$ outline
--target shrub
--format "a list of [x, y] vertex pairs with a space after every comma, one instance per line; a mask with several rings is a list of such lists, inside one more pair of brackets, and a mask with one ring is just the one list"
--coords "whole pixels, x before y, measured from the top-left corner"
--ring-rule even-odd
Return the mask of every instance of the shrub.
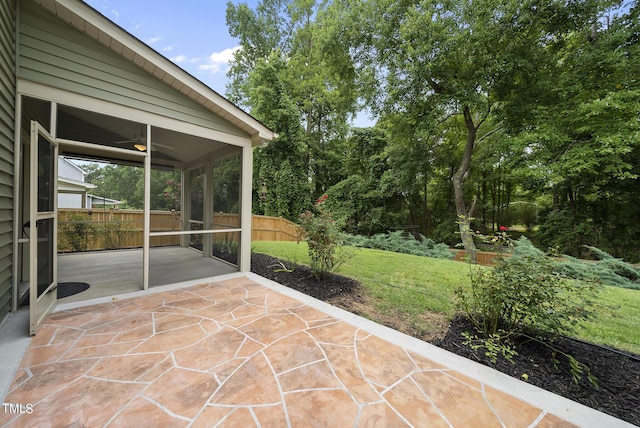
[[453, 255], [446, 244], [437, 243], [421, 234], [417, 240], [412, 234], [406, 234], [402, 231], [396, 231], [385, 234], [377, 234], [372, 237], [366, 237], [359, 235], [345, 235], [345, 244], [359, 247], [379, 249], [401, 253], [416, 255], [435, 258], [452, 259]]
[[130, 234], [136, 230], [134, 226], [127, 222], [119, 220], [113, 220], [115, 221], [110, 221], [103, 224], [101, 230], [103, 234], [106, 249], [117, 249], [124, 248], [127, 239]]
[[314, 206], [314, 212], [308, 211], [300, 215], [301, 229], [299, 239], [304, 240], [308, 246], [308, 251], [311, 261], [311, 269], [314, 276], [319, 279], [325, 276], [329, 272], [335, 269], [345, 261], [346, 255], [342, 248], [343, 242], [343, 237], [326, 207], [325, 204], [328, 195], [324, 195], [317, 200]]
[[[595, 281], [605, 285], [634, 289], [640, 289], [640, 269], [632, 265], [614, 257], [601, 249], [591, 246], [584, 246], [585, 250], [597, 259], [597, 261], [583, 261], [570, 256], [564, 255], [560, 256], [554, 252], [553, 255], [557, 257], [553, 263], [554, 271], [563, 277], [583, 281]], [[517, 243], [514, 250], [515, 255], [530, 255], [541, 256], [545, 254], [542, 251], [534, 247], [532, 243], [523, 236]]]
[[595, 247], [585, 246], [599, 261], [582, 261], [565, 255], [563, 260], [556, 262], [556, 268], [558, 272], [567, 277], [579, 280], [590, 280], [594, 279], [606, 285], [640, 290], [640, 269], [620, 259], [615, 258], [609, 254]]
[[[484, 338], [468, 335], [468, 344], [486, 349], [488, 354], [494, 361], [499, 353], [509, 360], [516, 351], [514, 343], [518, 339], [538, 340], [553, 349], [552, 343], [559, 332], [570, 332], [579, 321], [589, 316], [588, 308], [592, 305], [596, 290], [596, 282], [579, 282], [566, 279], [558, 271], [553, 260], [535, 248], [524, 238], [518, 244], [510, 257], [506, 258], [499, 253], [498, 261], [494, 269], [480, 269], [472, 271], [470, 278], [471, 288], [459, 288], [456, 292], [458, 306]], [[500, 248], [512, 245], [506, 233], [499, 233], [491, 241]], [[576, 380], [584, 367], [575, 358], [566, 355], [575, 371], [571, 371]]]
[[96, 228], [88, 215], [80, 213], [74, 213], [69, 215], [68, 219], [59, 223], [60, 240], [63, 244], [63, 248], [67, 248], [75, 252], [84, 251], [88, 249], [90, 245], [95, 239]]

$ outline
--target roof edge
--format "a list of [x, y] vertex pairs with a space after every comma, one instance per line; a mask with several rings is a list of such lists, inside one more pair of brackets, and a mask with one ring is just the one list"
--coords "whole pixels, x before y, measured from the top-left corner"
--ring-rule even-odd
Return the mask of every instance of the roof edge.
[[[57, 16], [80, 30], [78, 19], [90, 24], [154, 66], [158, 68], [163, 72], [187, 86], [191, 91], [182, 91], [186, 95], [221, 117], [230, 116], [243, 123], [254, 131], [250, 134], [253, 140], [269, 141], [276, 138], [276, 134], [261, 122], [170, 60], [98, 11], [91, 6], [80, 0], [38, 0], [39, 4], [52, 12]], [[222, 110], [225, 114], [213, 111], [205, 102], [208, 101]], [[71, 16], [66, 17], [58, 7], [64, 7]], [[104, 44], [106, 44], [84, 30], [87, 36]], [[122, 56], [122, 52], [116, 52]], [[202, 102], [203, 96], [206, 101]], [[106, 46], [114, 50], [111, 46]]]

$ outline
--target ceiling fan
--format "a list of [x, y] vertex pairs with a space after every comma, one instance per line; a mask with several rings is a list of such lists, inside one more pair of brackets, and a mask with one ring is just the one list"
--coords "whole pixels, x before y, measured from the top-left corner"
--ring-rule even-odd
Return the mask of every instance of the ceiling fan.
[[[129, 140], [117, 141], [113, 144], [122, 145], [129, 145], [138, 150], [144, 152], [148, 149], [146, 144], [147, 140], [145, 134], [141, 131], [138, 135], [138, 133], [134, 134], [133, 138]], [[174, 147], [158, 143], [152, 142], [152, 151], [157, 151], [156, 147], [163, 148], [170, 151], [174, 151], [175, 149]]]

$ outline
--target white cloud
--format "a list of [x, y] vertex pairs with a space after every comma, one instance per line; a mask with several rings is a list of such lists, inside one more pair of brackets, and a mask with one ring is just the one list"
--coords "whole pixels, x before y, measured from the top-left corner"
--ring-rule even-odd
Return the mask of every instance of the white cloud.
[[162, 41], [162, 37], [156, 36], [157, 37], [152, 37], [148, 39], [147, 39], [146, 43], [149, 45], [151, 45], [160, 41], [161, 39]]
[[171, 61], [177, 64], [184, 63], [196, 63], [200, 61], [200, 58], [190, 58], [184, 55], [180, 54], [170, 58]]
[[240, 49], [240, 46], [236, 46], [236, 47], [225, 49], [219, 52], [215, 52], [210, 55], [207, 60], [207, 63], [199, 66], [199, 70], [210, 72], [212, 75], [221, 71], [225, 71], [229, 63], [233, 58], [234, 53]]
[[177, 56], [170, 58], [170, 60], [178, 64], [181, 63], [185, 62], [187, 61], [187, 57], [184, 55], [177, 55]]
[[164, 52], [168, 52], [173, 50], [175, 46], [174, 45], [170, 45], [163, 48], [163, 49]]

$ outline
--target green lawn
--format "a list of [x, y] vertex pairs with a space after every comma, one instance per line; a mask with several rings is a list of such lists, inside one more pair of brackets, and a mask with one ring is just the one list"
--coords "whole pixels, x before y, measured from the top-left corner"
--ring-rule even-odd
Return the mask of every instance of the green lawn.
[[[338, 273], [358, 280], [375, 300], [377, 310], [387, 316], [395, 316], [399, 313], [406, 317], [417, 330], [430, 328], [429, 317], [424, 317], [425, 312], [431, 312], [451, 318], [455, 314], [454, 299], [454, 290], [461, 284], [467, 285], [470, 266], [464, 263], [409, 255], [378, 250], [353, 248], [353, 256], [339, 269]], [[640, 354], [640, 290], [632, 290], [605, 286], [598, 300], [600, 305], [596, 318], [586, 323], [576, 334], [579, 338], [596, 343], [613, 346]], [[265, 242], [255, 241], [253, 245], [253, 251], [267, 254], [281, 259], [303, 264], [309, 264], [306, 244], [291, 242]]]

